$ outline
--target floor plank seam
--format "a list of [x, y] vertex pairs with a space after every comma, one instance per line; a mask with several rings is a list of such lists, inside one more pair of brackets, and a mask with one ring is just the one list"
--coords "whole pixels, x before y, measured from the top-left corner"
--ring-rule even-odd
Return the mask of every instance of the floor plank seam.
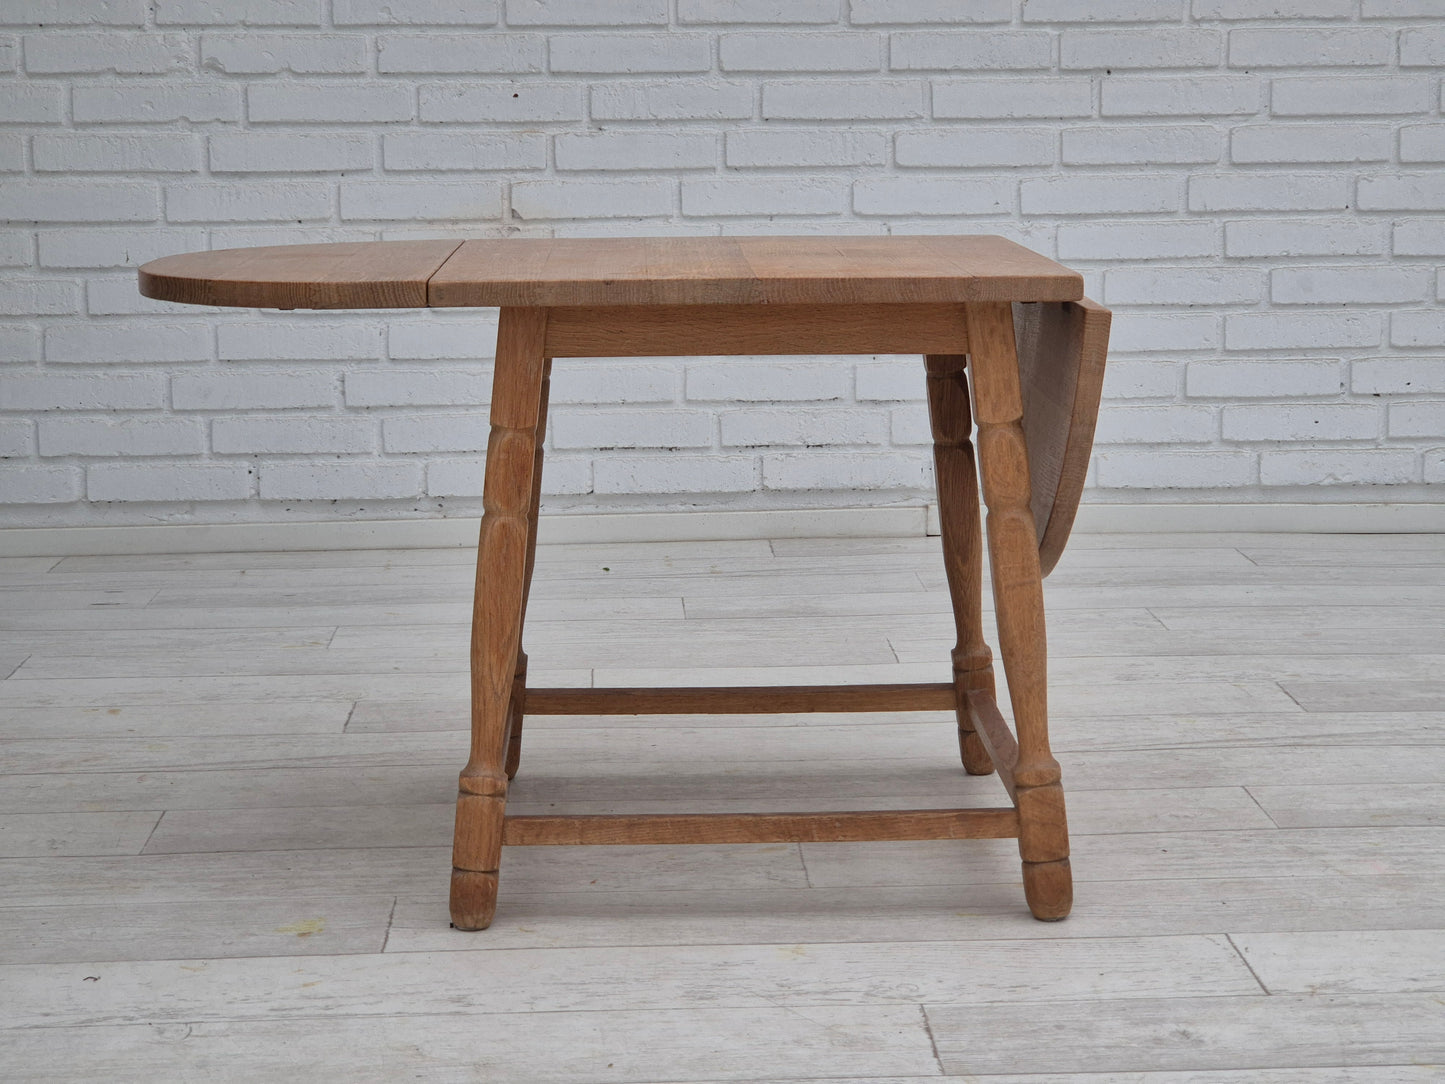
[[1304, 712], [1309, 713], [1309, 708], [1297, 697], [1296, 697], [1284, 683], [1277, 680], [1274, 684], [1287, 696], [1297, 704]]
[[922, 1025], [929, 1042], [932, 1055], [941, 1076], [949, 1076], [940, 1054], [936, 1037], [925, 1005], [919, 1002], [918, 1008]]
[[817, 887], [814, 883], [808, 867], [805, 848], [802, 843], [796, 843], [791, 846], [796, 848], [804, 880], [803, 890], [811, 889]]
[[395, 918], [396, 910], [400, 897], [394, 896], [386, 922], [381, 946], [378, 952], [386, 954]]
[[1234, 941], [1234, 935], [1226, 933], [1225, 937], [1232, 949], [1249, 972], [1266, 996], [1275, 996], [1265, 983], [1238, 944]]
[[1253, 791], [1250, 785], [1247, 784], [1241, 788], [1250, 798], [1263, 815], [1269, 819], [1276, 829], [1282, 829], [1283, 827], [1279, 822], [1260, 801], [1258, 797]]
[[161, 810], [140, 848], [135, 852], [137, 856], [145, 855], [146, 850], [165, 817], [167, 810]]
[[1167, 623], [1160, 618], [1153, 608], [1149, 607], [1142, 607], [1143, 611], [1158, 625], [1160, 631], [1168, 632], [1173, 631]]

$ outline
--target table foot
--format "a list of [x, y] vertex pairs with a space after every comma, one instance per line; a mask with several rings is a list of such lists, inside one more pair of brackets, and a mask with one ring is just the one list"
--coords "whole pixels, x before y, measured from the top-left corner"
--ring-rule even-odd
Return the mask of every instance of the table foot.
[[960, 726], [958, 730], [958, 736], [961, 762], [967, 775], [983, 776], [993, 774], [995, 769], [987, 751], [983, 746], [976, 732]]
[[450, 891], [450, 910], [452, 926], [460, 930], [475, 931], [486, 929], [492, 922], [495, 914], [498, 892], [498, 872], [482, 872], [463, 870], [453, 868]]
[[996, 770], [987, 752], [975, 731], [965, 729], [960, 726], [958, 732], [960, 759], [967, 775], [984, 776], [993, 774]]
[[988, 775], [995, 773], [995, 766], [986, 746], [976, 731], [968, 701], [969, 693], [986, 693], [992, 699], [996, 696], [990, 652], [985, 646], [980, 653], [969, 654], [960, 649], [953, 651], [954, 682], [957, 701], [956, 712], [960, 758], [966, 773], [970, 775]]
[[1066, 918], [1071, 911], [1073, 899], [1072, 876], [1069, 858], [1046, 862], [1022, 862], [1022, 869], [1025, 897], [1031, 912], [1035, 918], [1041, 921], [1057, 921]]
[[505, 780], [495, 776], [463, 773], [456, 809], [453, 867], [450, 898], [453, 925], [461, 929], [482, 929], [489, 925], [495, 910], [505, 812], [506, 788]]

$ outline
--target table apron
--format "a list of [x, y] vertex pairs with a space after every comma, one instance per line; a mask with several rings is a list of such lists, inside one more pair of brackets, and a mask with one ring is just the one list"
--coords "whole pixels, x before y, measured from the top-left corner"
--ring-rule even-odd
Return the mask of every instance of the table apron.
[[968, 351], [964, 304], [899, 303], [895, 304], [779, 305], [713, 305], [548, 307], [545, 351], [551, 357], [617, 357], [804, 354], [961, 354]]

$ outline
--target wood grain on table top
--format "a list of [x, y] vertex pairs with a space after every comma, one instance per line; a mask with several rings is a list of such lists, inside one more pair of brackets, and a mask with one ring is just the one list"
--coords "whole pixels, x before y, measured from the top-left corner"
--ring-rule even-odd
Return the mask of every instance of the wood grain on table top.
[[325, 309], [404, 308], [427, 306], [427, 282], [459, 246], [460, 241], [395, 241], [297, 245], [215, 250], [168, 256], [149, 262], [139, 269], [139, 290], [144, 296], [180, 303], [241, 307]]
[[460, 241], [403, 241], [220, 250], [164, 257], [140, 268], [140, 291], [148, 297], [186, 303], [252, 307], [327, 308], [749, 304], [852, 304], [867, 303], [1079, 300], [1083, 279], [1075, 272], [1004, 238], [992, 236], [912, 236], [906, 237], [513, 238]]

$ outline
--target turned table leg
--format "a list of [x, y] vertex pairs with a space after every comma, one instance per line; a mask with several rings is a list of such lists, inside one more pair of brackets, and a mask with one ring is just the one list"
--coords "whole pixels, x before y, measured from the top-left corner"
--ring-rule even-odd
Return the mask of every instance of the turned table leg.
[[1067, 916], [1073, 901], [1067, 830], [1059, 766], [1050, 751], [1047, 724], [1046, 639], [1038, 538], [1031, 508], [1027, 447], [1022, 426], [1022, 406], [1011, 307], [1002, 303], [982, 303], [966, 306], [972, 372], [973, 405], [979, 428], [979, 451], [984, 497], [988, 509], [987, 533], [1001, 656], [1009, 687], [1019, 751], [1013, 774], [1020, 825], [1019, 843], [1026, 899], [1035, 918], [1053, 921]]
[[980, 521], [978, 481], [971, 435], [972, 429], [965, 355], [926, 355], [928, 397], [933, 439], [936, 483], [944, 562], [957, 632], [957, 643], [952, 655], [960, 756], [967, 773], [981, 776], [993, 772], [993, 764], [971, 721], [967, 700], [970, 691], [985, 691], [993, 699], [995, 690], [991, 653], [984, 638], [981, 606], [983, 538]]
[[505, 765], [509, 710], [517, 674], [536, 486], [533, 479], [539, 464], [538, 444], [546, 363], [544, 355], [545, 309], [502, 308], [499, 326], [491, 407], [491, 431], [487, 453], [471, 644], [471, 699], [472, 731], [470, 756], [459, 780], [450, 904], [453, 925], [461, 929], [485, 929], [494, 917], [507, 787]]
[[550, 383], [551, 358], [544, 358], [538, 420], [535, 433], [535, 454], [532, 478], [532, 491], [528, 522], [527, 547], [522, 599], [522, 615], [519, 624], [517, 661], [508, 710], [508, 743], [505, 765], [505, 774], [509, 780], [515, 777], [520, 765], [522, 734], [526, 705], [527, 653], [521, 648], [526, 609], [534, 570], [546, 425]]

